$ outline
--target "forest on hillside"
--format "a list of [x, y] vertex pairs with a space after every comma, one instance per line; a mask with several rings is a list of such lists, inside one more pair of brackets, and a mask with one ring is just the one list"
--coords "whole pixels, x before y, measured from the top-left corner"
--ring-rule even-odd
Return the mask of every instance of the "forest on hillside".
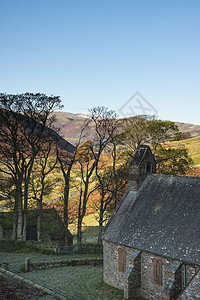
[[[0, 168], [1, 190], [1, 208], [13, 211], [13, 239], [20, 240], [26, 240], [26, 235], [28, 220], [28, 211], [37, 209], [37, 229], [38, 241], [40, 239], [43, 209], [54, 206], [58, 211], [63, 220], [66, 231], [71, 223], [77, 224], [77, 242], [82, 243], [82, 228], [85, 216], [91, 213], [95, 214], [99, 227], [99, 243], [101, 239], [101, 232], [108, 219], [117, 205], [127, 187], [130, 160], [138, 146], [144, 144], [149, 145], [155, 157], [157, 165], [157, 174], [199, 176], [200, 152], [200, 137], [186, 139], [189, 135], [180, 131], [178, 126], [173, 122], [160, 120], [150, 116], [138, 116], [126, 119], [118, 119], [116, 112], [105, 107], [94, 107], [90, 109], [90, 115], [77, 129], [76, 140], [74, 146], [60, 136], [61, 129], [57, 125], [55, 111], [62, 108], [60, 97], [49, 97], [43, 94], [35, 94], [27, 93], [19, 95], [0, 94]], [[68, 237], [66, 233], [66, 245]], [[91, 137], [91, 127], [93, 132]]]

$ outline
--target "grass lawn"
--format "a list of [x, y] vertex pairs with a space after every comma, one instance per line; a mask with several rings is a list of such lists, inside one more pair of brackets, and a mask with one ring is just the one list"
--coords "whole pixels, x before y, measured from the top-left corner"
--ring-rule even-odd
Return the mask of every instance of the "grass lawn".
[[83, 266], [78, 266], [76, 267], [68, 267], [56, 268], [48, 270], [43, 270], [26, 273], [25, 277], [34, 281], [39, 281], [45, 285], [54, 287], [58, 292], [61, 291], [67, 295], [68, 293], [74, 295], [79, 299], [100, 299], [104, 300], [109, 299], [123, 299], [123, 291], [116, 289], [104, 284], [103, 279], [103, 267]]
[[[85, 300], [83, 299], [94, 300], [92, 299], [107, 300], [123, 299], [123, 291], [113, 288], [107, 285], [103, 281], [103, 268], [99, 266], [96, 267], [92, 266], [79, 266], [73, 267], [62, 267], [43, 270], [33, 271], [29, 273], [21, 273], [20, 275], [37, 283], [47, 288], [51, 288], [59, 294], [67, 296], [73, 295], [78, 299]], [[98, 255], [76, 255], [78, 254], [70, 255], [48, 255], [33, 253], [16, 253], [0, 252], [0, 262], [9, 262], [9, 269], [19, 272], [21, 266], [23, 266], [26, 258], [29, 257], [33, 261], [43, 261], [68, 259], [86, 257], [98, 257]]]

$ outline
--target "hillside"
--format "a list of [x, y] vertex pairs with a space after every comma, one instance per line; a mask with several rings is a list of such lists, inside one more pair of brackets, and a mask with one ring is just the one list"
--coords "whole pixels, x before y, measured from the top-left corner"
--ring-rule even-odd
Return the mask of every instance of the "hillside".
[[[57, 121], [55, 123], [55, 127], [56, 125], [59, 129], [60, 127], [60, 134], [64, 139], [68, 141], [74, 145], [76, 145], [80, 135], [81, 129], [83, 126], [86, 120], [86, 118], [81, 116], [81, 114], [74, 114], [66, 112], [56, 112]], [[93, 137], [94, 131], [94, 130], [91, 125], [89, 126], [88, 137], [86, 138], [90, 139]]]
[[193, 160], [195, 165], [197, 166], [199, 165], [200, 167], [200, 136], [193, 138], [191, 138], [184, 140], [173, 142], [166, 145], [174, 147], [182, 145], [186, 147], [188, 149], [189, 153], [189, 154]]
[[[75, 145], [78, 139], [80, 132], [81, 129], [83, 125], [86, 120], [86, 115], [84, 114], [74, 114], [66, 112], [56, 112], [57, 121], [56, 122], [56, 126], [57, 126], [61, 128], [61, 134], [66, 140]], [[196, 137], [200, 136], [200, 125], [192, 125], [194, 124], [176, 122], [181, 132], [189, 132], [191, 135], [191, 137]], [[90, 124], [88, 132], [87, 139], [92, 139], [94, 135], [94, 128]]]
[[183, 132], [189, 132], [193, 138], [194, 137], [200, 136], [200, 125], [196, 125], [188, 123], [184, 123], [176, 122], [176, 123], [178, 126], [180, 131]]

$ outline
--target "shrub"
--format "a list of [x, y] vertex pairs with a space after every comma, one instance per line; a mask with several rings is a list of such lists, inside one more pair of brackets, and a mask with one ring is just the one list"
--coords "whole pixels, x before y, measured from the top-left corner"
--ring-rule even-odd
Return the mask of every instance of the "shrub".
[[50, 243], [46, 244], [41, 243], [36, 241], [17, 241], [13, 240], [3, 239], [0, 244], [0, 251], [3, 252], [18, 252], [22, 253], [37, 252], [44, 254], [55, 254], [55, 245]]

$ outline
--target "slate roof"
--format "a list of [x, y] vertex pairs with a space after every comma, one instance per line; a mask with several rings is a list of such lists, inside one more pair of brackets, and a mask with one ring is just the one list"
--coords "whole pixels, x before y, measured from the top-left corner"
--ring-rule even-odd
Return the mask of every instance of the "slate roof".
[[152, 155], [150, 147], [147, 145], [139, 145], [136, 150], [131, 160], [131, 164], [141, 164], [143, 160], [147, 154], [151, 154]]
[[148, 175], [138, 192], [129, 191], [115, 212], [104, 232], [103, 240], [113, 242], [117, 244], [151, 252], [156, 254], [200, 265], [200, 178], [182, 177], [175, 176], [157, 175]]

